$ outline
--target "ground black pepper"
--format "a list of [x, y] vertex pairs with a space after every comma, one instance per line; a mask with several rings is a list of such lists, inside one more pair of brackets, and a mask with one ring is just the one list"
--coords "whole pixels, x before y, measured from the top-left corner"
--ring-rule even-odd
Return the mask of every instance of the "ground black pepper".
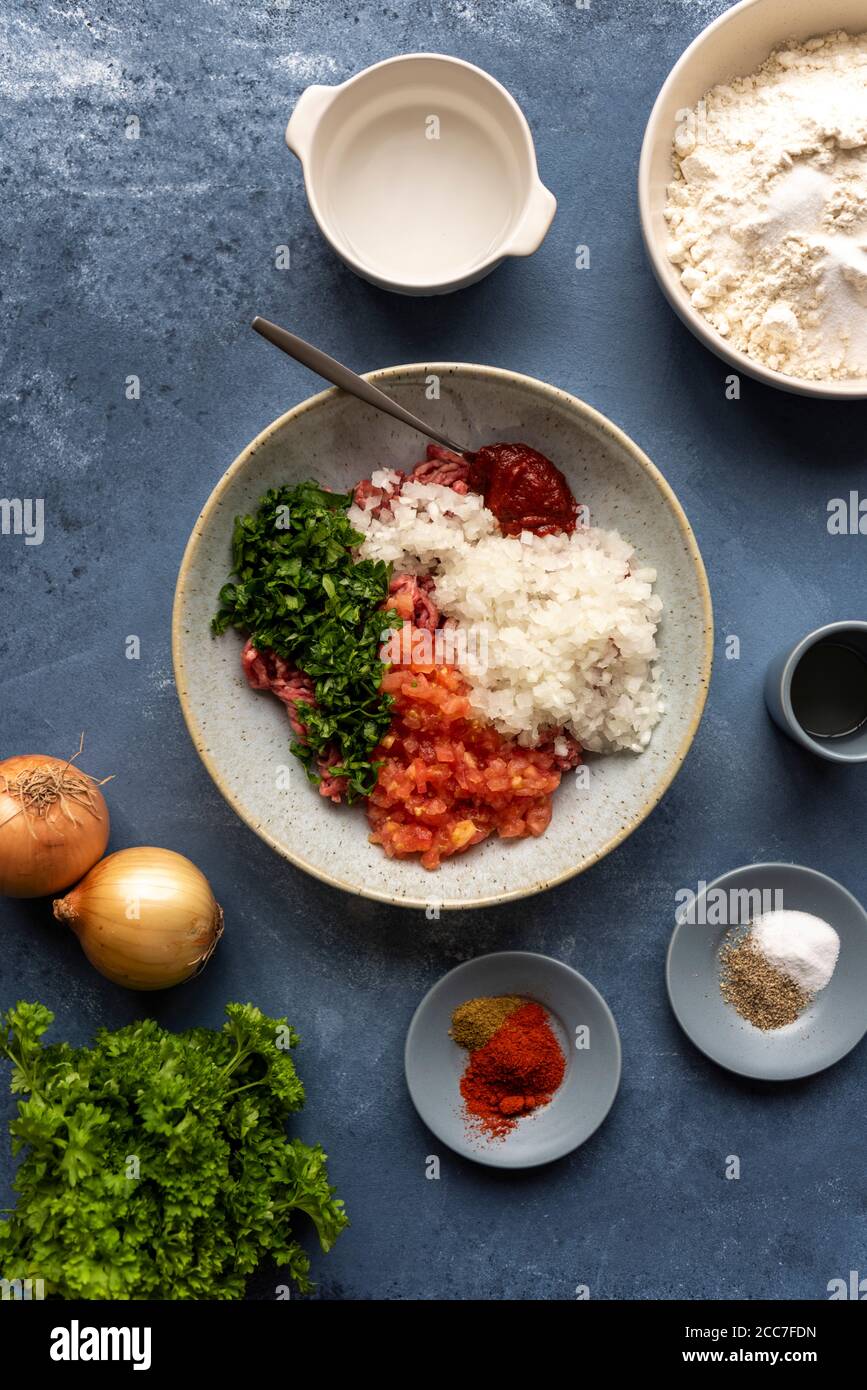
[[789, 977], [770, 964], [754, 943], [749, 933], [728, 938], [720, 952], [720, 987], [723, 997], [744, 1018], [763, 1031], [781, 1028], [795, 1021], [810, 1003], [813, 997]]

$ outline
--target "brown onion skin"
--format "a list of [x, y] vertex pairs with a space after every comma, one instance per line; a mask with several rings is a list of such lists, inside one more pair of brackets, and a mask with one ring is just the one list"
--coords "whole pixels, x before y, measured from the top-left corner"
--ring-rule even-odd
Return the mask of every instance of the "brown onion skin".
[[[8, 866], [0, 863], [0, 897], [33, 898], [51, 895], [70, 887], [79, 881], [104, 855], [110, 835], [110, 819], [107, 805], [98, 785], [90, 782], [90, 790], [97, 809], [95, 813], [79, 807], [72, 807], [86, 833], [82, 834], [69, 822], [58, 803], [43, 817], [30, 816], [28, 829], [17, 799], [2, 790], [3, 780], [13, 781], [29, 768], [52, 765], [59, 770], [76, 771], [67, 761], [47, 755], [14, 755], [0, 763], [0, 824], [15, 815], [21, 822], [24, 833], [20, 838], [22, 859], [19, 865]], [[62, 847], [66, 848], [62, 864], [55, 851]]]
[[[188, 981], [204, 969], [223, 933], [223, 913], [205, 876], [189, 859], [173, 851], [149, 846], [140, 846], [118, 851], [100, 861], [72, 891], [52, 904], [55, 918], [73, 929], [91, 966], [115, 984], [138, 991], [162, 990]], [[141, 888], [140, 917], [131, 920], [116, 912], [118, 896], [137, 899]]]

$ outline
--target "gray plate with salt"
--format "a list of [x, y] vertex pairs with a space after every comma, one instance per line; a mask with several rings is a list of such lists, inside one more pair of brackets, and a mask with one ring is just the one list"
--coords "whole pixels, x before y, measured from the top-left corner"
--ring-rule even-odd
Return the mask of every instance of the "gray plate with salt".
[[[669, 946], [666, 975], [669, 998], [678, 1022], [695, 1045], [711, 1059], [733, 1072], [752, 1078], [782, 1081], [813, 1075], [837, 1062], [861, 1041], [867, 1029], [867, 912], [841, 884], [815, 870], [787, 863], [747, 865], [718, 878], [682, 910]], [[795, 1022], [775, 1030], [763, 1031], [745, 1019], [721, 995], [719, 952], [732, 928], [746, 927], [759, 913], [782, 908], [810, 913], [828, 922], [840, 936], [840, 953], [832, 979]]]

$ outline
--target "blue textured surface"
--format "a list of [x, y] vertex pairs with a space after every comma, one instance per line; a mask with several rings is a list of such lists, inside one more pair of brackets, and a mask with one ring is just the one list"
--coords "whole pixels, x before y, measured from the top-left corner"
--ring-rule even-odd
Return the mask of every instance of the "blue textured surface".
[[[664, 995], [663, 966], [677, 890], [750, 860], [783, 858], [822, 868], [865, 900], [865, 773], [813, 761], [770, 726], [761, 701], [762, 669], [775, 650], [824, 620], [864, 616], [864, 538], [827, 535], [826, 502], [863, 485], [867, 407], [806, 401], [743, 381], [740, 401], [725, 399], [725, 367], [698, 345], [663, 302], [643, 258], [634, 191], [643, 122], [672, 61], [724, 4], [596, 0], [586, 12], [559, 0], [441, 0], [397, 6], [240, 0], [117, 0], [103, 7], [4, 2], [0, 11], [2, 374], [2, 496], [45, 497], [47, 534], [41, 548], [0, 536], [3, 581], [1, 751], [71, 752], [86, 729], [88, 770], [118, 774], [110, 789], [114, 847], [157, 842], [186, 853], [208, 873], [227, 912], [226, 938], [202, 979], [161, 997], [128, 995], [97, 976], [42, 904], [1, 904], [0, 1004], [37, 997], [57, 1011], [56, 1036], [79, 1040], [150, 1010], [167, 1025], [218, 1024], [226, 999], [248, 998], [294, 1022], [304, 1039], [298, 1061], [310, 1095], [300, 1129], [323, 1143], [353, 1226], [315, 1267], [323, 1298], [570, 1298], [580, 1283], [596, 1298], [825, 1297], [828, 1279], [867, 1267], [863, 1143], [864, 1047], [814, 1081], [778, 1087], [739, 1082], [704, 1060], [678, 1031]], [[661, 806], [620, 850], [577, 881], [523, 904], [435, 921], [334, 893], [276, 858], [224, 805], [187, 739], [173, 684], [168, 640], [173, 584], [188, 531], [216, 478], [258, 429], [319, 385], [248, 332], [255, 311], [289, 325], [361, 370], [425, 358], [497, 363], [556, 383], [608, 414], [642, 445], [673, 484], [696, 530], [712, 581], [718, 632], [717, 663], [706, 717], [685, 767]], [[542, 250], [449, 300], [403, 301], [367, 286], [336, 262], [309, 218], [298, 169], [281, 142], [287, 114], [308, 81], [337, 82], [372, 61], [411, 49], [438, 49], [475, 61], [506, 82], [527, 113], [559, 212]], [[605, 1127], [575, 1156], [520, 1178], [484, 1171], [442, 1152], [442, 1179], [425, 1180], [425, 1157], [438, 1149], [411, 1109], [402, 1078], [403, 1035], [420, 994], [457, 960], [495, 948], [538, 948], [578, 966], [604, 994], [621, 1026], [625, 1078]], [[11, 1169], [4, 1139], [0, 1206], [8, 1204]], [[275, 246], [291, 245], [292, 270], [275, 269]], [[591, 269], [573, 269], [576, 243], [590, 246]], [[723, 1178], [728, 1154], [741, 1156], [741, 1180]], [[124, 658], [127, 635], [141, 637], [141, 661]], [[141, 378], [141, 401], [125, 400], [125, 378]], [[724, 659], [727, 634], [740, 637], [740, 660]], [[129, 114], [141, 118], [140, 140], [124, 138]], [[252, 1292], [271, 1298], [276, 1279], [263, 1276]]]

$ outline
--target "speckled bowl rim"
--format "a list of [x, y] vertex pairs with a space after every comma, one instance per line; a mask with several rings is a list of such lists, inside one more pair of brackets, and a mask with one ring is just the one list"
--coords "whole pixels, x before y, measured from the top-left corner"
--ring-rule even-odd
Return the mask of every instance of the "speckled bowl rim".
[[[658, 804], [680, 770], [697, 731], [707, 699], [712, 667], [714, 631], [711, 594], [703, 560], [689, 521], [670, 485], [644, 452], [608, 418], [569, 393], [527, 375], [501, 368], [458, 362], [419, 362], [375, 370], [364, 374], [365, 379], [387, 390], [389, 383], [415, 372], [423, 379], [427, 373], [459, 375], [466, 373], [535, 392], [574, 412], [628, 453], [651, 479], [675, 517], [693, 564], [702, 597], [704, 649], [697, 695], [690, 724], [667, 769], [634, 818], [600, 849], [552, 879], [541, 879], [531, 885], [443, 904], [443, 910], [461, 910], [488, 907], [530, 896], [570, 880], [604, 858], [632, 834]], [[266, 426], [238, 456], [216, 484], [195, 523], [184, 552], [175, 591], [172, 618], [172, 652], [176, 686], [186, 726], [202, 762], [226, 801], [246, 824], [278, 854], [322, 882], [355, 895], [411, 909], [425, 909], [428, 901], [420, 896], [397, 899], [385, 892], [345, 880], [316, 866], [278, 840], [256, 820], [240, 798], [229, 790], [207, 748], [191, 706], [182, 651], [181, 609], [185, 599], [186, 584], [206, 527], [232, 481], [267, 440], [283, 427], [341, 393], [334, 386], [303, 401]]]
[[[839, 400], [862, 400], [867, 398], [867, 377], [821, 381], [783, 373], [769, 367], [729, 343], [691, 303], [680, 282], [674, 283], [670, 277], [671, 266], [653, 225], [651, 187], [651, 161], [658, 142], [663, 139], [672, 147], [674, 130], [662, 130], [662, 119], [669, 93], [676, 85], [683, 72], [693, 64], [702, 49], [711, 50], [718, 31], [732, 22], [739, 22], [744, 14], [763, 5], [766, 0], [740, 0], [704, 27], [678, 58], [661, 87], [647, 121], [639, 160], [637, 186], [641, 231], [646, 253], [655, 278], [665, 298], [686, 327], [719, 358], [753, 379], [789, 393], [818, 399]], [[827, 33], [840, 25], [817, 19], [816, 34]], [[767, 52], [783, 45], [792, 34], [783, 31]]]

